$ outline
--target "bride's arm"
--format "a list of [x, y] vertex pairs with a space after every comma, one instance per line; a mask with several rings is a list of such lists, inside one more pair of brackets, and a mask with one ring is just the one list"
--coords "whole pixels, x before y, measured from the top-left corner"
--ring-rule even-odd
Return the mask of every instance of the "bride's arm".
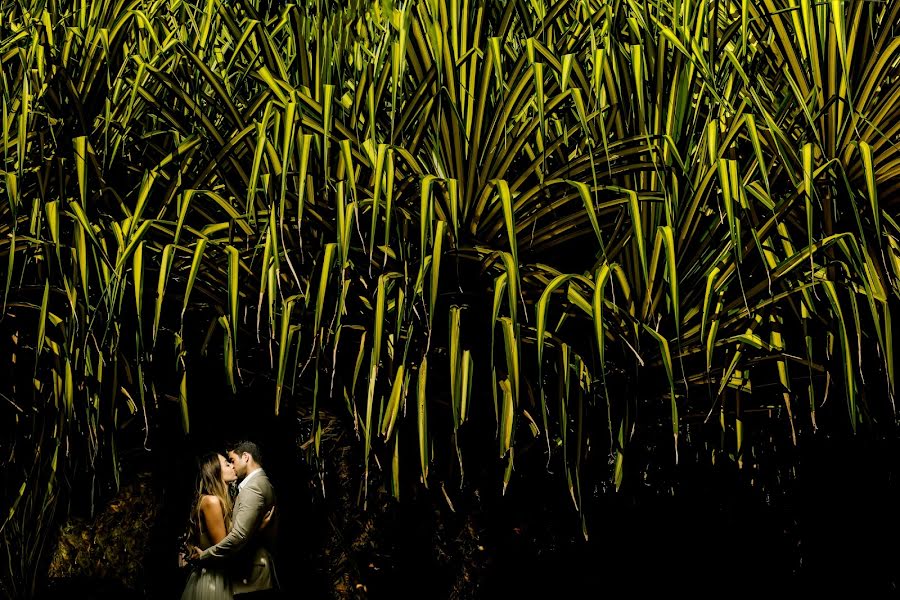
[[224, 515], [222, 506], [220, 500], [214, 496], [204, 496], [201, 502], [200, 509], [205, 522], [206, 527], [213, 544], [217, 544], [225, 538], [226, 534]]
[[275, 505], [273, 505], [269, 511], [265, 515], [260, 525], [259, 529], [262, 530], [266, 529], [273, 518], [275, 511]]

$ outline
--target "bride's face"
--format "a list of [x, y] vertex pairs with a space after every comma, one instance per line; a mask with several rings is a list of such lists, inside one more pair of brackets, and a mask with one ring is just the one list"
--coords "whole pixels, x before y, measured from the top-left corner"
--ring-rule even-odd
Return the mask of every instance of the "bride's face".
[[228, 484], [236, 480], [237, 478], [234, 467], [223, 455], [219, 455], [219, 460], [221, 469], [222, 479], [224, 483]]

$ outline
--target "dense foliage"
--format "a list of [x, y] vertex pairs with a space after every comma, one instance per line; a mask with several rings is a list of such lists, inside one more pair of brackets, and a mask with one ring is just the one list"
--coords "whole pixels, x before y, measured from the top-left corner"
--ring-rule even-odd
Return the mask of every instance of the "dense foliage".
[[[119, 473], [118, 442], [123, 431], [147, 431], [163, 402], [180, 404], [184, 433], [191, 429], [193, 396], [204, 392], [190, 369], [200, 355], [216, 355], [233, 390], [261, 377], [270, 393], [256, 409], [279, 413], [300, 404], [312, 411], [311, 457], [319, 453], [319, 410], [342, 413], [358, 437], [366, 487], [379, 470], [398, 496], [403, 486], [464, 477], [465, 460], [497, 460], [505, 491], [520, 444], [538, 439], [580, 509], [582, 465], [594, 454], [618, 488], [640, 408], [671, 426], [671, 452], [658, 459], [677, 462], [685, 425], [718, 415], [736, 465], [743, 462], [742, 410], [776, 410], [795, 443], [798, 427], [816, 428], [816, 411], [829, 395], [846, 405], [846, 419], [826, 426], [856, 430], [895, 416], [892, 316], [900, 289], [900, 154], [900, 3], [853, 0], [503, 1], [431, 0], [363, 3], [151, 0], [2, 0], [2, 148], [0, 207], [3, 367], [13, 374], [1, 384], [4, 443], [4, 544], [23, 572], [41, 556], [39, 534], [22, 525], [42, 512], [51, 519], [57, 492], [78, 474]], [[458, 440], [468, 427], [493, 435], [490, 451], [467, 457]], [[27, 587], [27, 577], [13, 574], [10, 585]]]

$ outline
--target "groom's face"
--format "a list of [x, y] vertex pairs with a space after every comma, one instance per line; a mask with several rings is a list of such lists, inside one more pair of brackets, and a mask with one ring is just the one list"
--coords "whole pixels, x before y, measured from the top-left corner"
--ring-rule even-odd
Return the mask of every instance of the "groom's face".
[[248, 465], [247, 465], [249, 453], [244, 453], [240, 455], [232, 451], [228, 451], [229, 459], [234, 467], [235, 473], [238, 479], [242, 479], [246, 477]]

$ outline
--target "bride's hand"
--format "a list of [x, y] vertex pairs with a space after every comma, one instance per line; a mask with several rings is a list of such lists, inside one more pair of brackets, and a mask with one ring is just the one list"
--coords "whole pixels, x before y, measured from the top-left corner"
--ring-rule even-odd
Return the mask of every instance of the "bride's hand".
[[266, 513], [261, 523], [260, 528], [261, 530], [266, 528], [272, 520], [275, 510], [274, 504], [271, 509]]
[[189, 544], [187, 547], [187, 552], [185, 558], [186, 562], [190, 565], [197, 561], [200, 557], [201, 551], [198, 547]]

